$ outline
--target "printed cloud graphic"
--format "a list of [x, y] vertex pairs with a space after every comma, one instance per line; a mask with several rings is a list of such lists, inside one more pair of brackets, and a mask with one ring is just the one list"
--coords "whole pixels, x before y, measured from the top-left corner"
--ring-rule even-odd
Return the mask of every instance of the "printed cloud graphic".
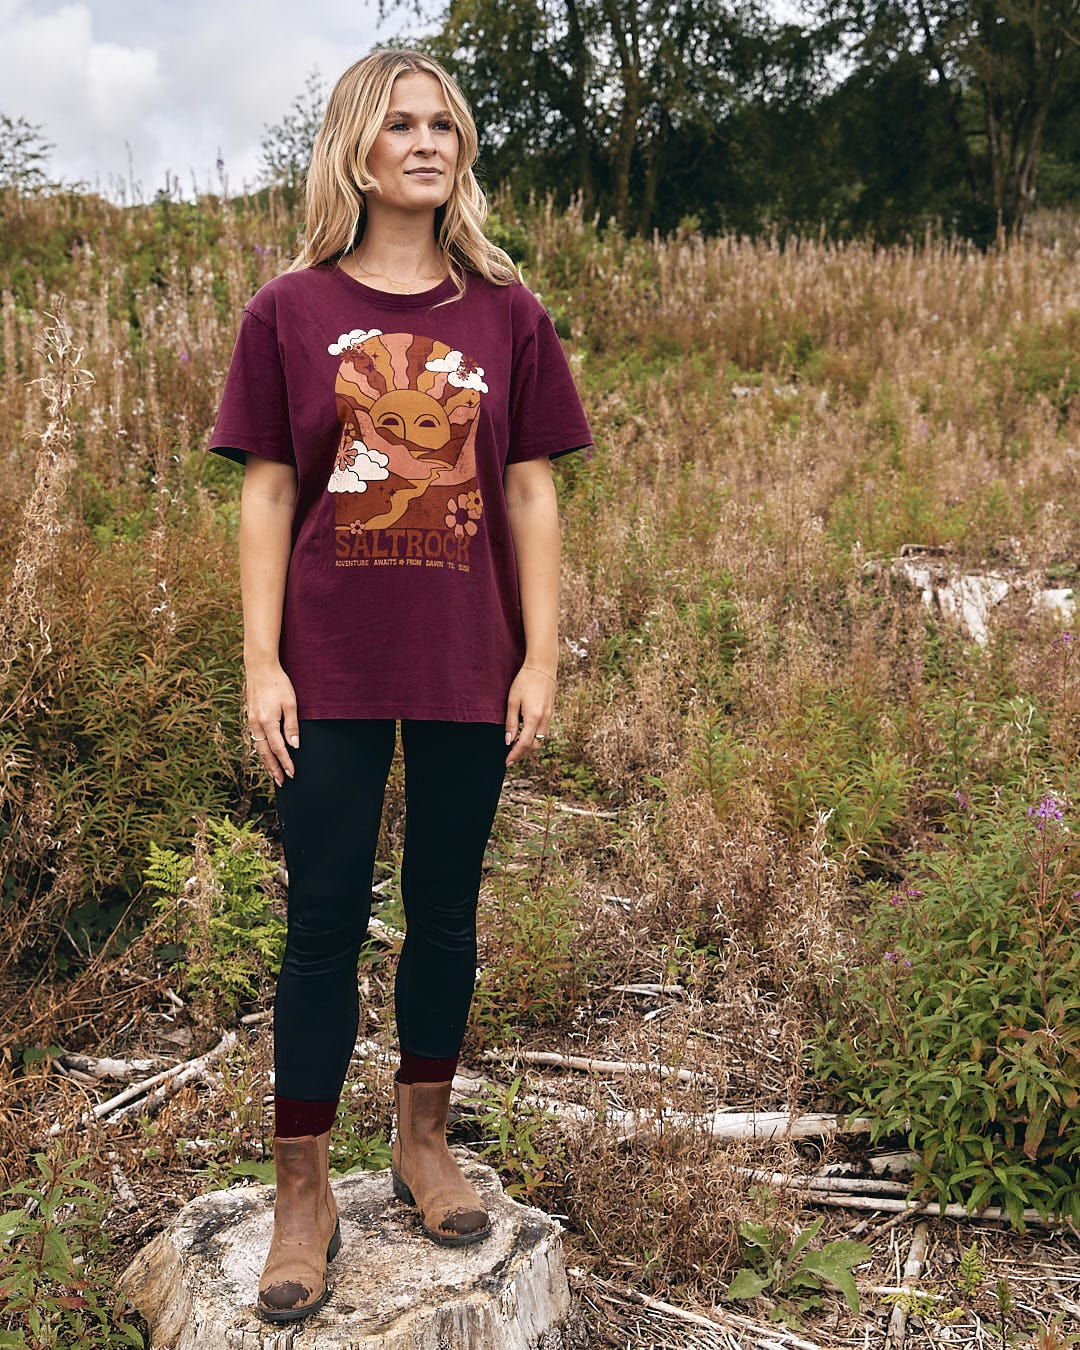
[[362, 441], [354, 441], [345, 456], [355, 453], [355, 457], [347, 467], [336, 467], [327, 485], [327, 490], [333, 493], [361, 493], [367, 490], [367, 482], [387, 479], [389, 458], [377, 450], [366, 447]]
[[358, 347], [369, 338], [381, 335], [381, 330], [375, 329], [370, 330], [354, 329], [347, 333], [341, 334], [336, 342], [329, 345], [327, 350], [330, 355], [339, 356], [344, 351], [354, 347]]
[[460, 350], [452, 350], [444, 357], [431, 359], [426, 364], [426, 369], [435, 372], [448, 372], [448, 384], [458, 388], [476, 390], [483, 393], [488, 392], [488, 385], [483, 381], [484, 369], [466, 360]]

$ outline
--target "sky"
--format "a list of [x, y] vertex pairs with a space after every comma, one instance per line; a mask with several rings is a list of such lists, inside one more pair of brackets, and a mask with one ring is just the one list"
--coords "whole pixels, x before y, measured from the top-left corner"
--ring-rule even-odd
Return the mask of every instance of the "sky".
[[115, 199], [148, 200], [167, 186], [184, 197], [221, 187], [216, 165], [220, 152], [229, 191], [255, 184], [260, 164], [260, 141], [266, 126], [280, 121], [316, 67], [327, 85], [376, 42], [416, 30], [416, 21], [403, 4], [383, 26], [378, 25], [376, 0], [139, 0], [0, 0], [0, 112], [41, 126], [42, 136], [53, 144], [46, 167], [50, 178], [82, 183]]

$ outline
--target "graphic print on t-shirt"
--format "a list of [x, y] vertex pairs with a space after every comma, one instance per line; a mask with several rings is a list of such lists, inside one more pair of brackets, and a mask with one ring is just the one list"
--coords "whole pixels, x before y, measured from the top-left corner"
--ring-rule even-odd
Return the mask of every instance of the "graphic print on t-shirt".
[[328, 346], [329, 355], [341, 357], [334, 388], [341, 433], [327, 490], [334, 495], [337, 565], [440, 565], [468, 571], [468, 545], [481, 526], [484, 505], [477, 487], [475, 445], [481, 394], [488, 392], [483, 369], [446, 344], [426, 336], [355, 329]]

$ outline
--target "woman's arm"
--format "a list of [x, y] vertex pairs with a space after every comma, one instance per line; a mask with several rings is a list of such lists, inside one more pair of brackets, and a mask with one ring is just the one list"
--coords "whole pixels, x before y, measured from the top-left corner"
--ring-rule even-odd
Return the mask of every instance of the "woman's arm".
[[558, 654], [560, 543], [557, 501], [549, 458], [542, 457], [508, 465], [504, 475], [506, 501], [515, 554], [526, 646], [525, 659], [509, 691], [506, 719], [506, 743], [513, 746], [506, 758], [509, 766], [535, 749], [535, 736], [546, 736], [554, 708]]
[[244, 657], [247, 679], [248, 722], [261, 761], [280, 787], [284, 774], [293, 777], [293, 764], [286, 745], [299, 746], [296, 698], [292, 684], [279, 662], [279, 644], [287, 573], [291, 549], [291, 529], [298, 480], [294, 467], [248, 454], [241, 498], [240, 525], [240, 576], [244, 623]]

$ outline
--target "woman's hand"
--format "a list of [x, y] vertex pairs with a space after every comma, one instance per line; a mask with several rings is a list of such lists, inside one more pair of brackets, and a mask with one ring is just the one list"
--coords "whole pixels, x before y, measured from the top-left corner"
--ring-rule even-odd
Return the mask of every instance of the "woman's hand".
[[300, 743], [295, 691], [291, 681], [279, 663], [275, 661], [247, 665], [247, 701], [249, 729], [260, 759], [278, 787], [282, 786], [285, 776], [294, 777], [294, 765], [287, 746], [298, 748]]
[[523, 665], [509, 690], [505, 728], [507, 746], [513, 746], [505, 760], [508, 767], [535, 750], [545, 738], [551, 721], [554, 707], [556, 684], [554, 676], [538, 669]]

